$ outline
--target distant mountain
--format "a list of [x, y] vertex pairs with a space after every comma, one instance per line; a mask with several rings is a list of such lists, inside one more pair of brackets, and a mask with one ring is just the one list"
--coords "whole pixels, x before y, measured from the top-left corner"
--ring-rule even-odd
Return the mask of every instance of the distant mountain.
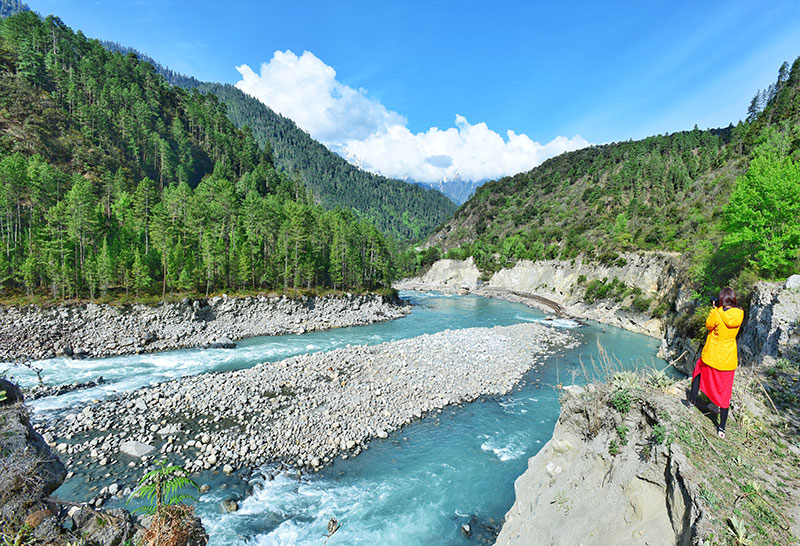
[[457, 179], [459, 180], [445, 180], [434, 183], [421, 182], [413, 181], [412, 183], [425, 188], [437, 190], [445, 195], [453, 201], [456, 205], [460, 205], [467, 201], [474, 193], [485, 181], [468, 181]]

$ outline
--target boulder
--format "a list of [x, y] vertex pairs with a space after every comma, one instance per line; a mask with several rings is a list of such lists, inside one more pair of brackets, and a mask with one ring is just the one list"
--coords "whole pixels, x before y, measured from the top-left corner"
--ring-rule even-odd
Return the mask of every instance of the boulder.
[[236, 347], [236, 343], [226, 336], [223, 336], [218, 338], [213, 342], [206, 344], [207, 348], [216, 349], [232, 349]]
[[223, 513], [230, 513], [235, 512], [239, 510], [239, 505], [235, 499], [227, 499], [221, 502], [221, 506]]
[[132, 457], [140, 458], [146, 456], [155, 450], [155, 446], [136, 441], [130, 440], [120, 444], [119, 452]]
[[172, 435], [176, 434], [180, 432], [180, 427], [175, 424], [169, 424], [164, 427], [160, 429], [156, 433], [162, 436]]
[[0, 391], [5, 391], [5, 400], [0, 401], [0, 405], [12, 405], [18, 402], [23, 402], [23, 396], [22, 392], [18, 386], [11, 382], [0, 378]]
[[[66, 476], [66, 470], [64, 466], [39, 433], [34, 430], [30, 423], [25, 407], [10, 405], [0, 405], [0, 439], [2, 439], [2, 451], [0, 455], [4, 460], [5, 468], [10, 470], [0, 473], [0, 518], [16, 516], [41, 508], [41, 499], [49, 495], [62, 484]], [[0, 390], [8, 390], [12, 397], [21, 401], [19, 390], [12, 384], [5, 382], [0, 385]]]
[[800, 288], [800, 275], [796, 274], [788, 277], [784, 285], [786, 289], [791, 289]]
[[127, 510], [121, 509], [111, 509], [99, 512], [88, 507], [81, 507], [72, 517], [76, 528], [82, 538], [89, 544], [99, 544], [103, 546], [114, 546], [123, 544], [127, 541], [132, 541], [135, 533], [135, 526], [133, 518]]

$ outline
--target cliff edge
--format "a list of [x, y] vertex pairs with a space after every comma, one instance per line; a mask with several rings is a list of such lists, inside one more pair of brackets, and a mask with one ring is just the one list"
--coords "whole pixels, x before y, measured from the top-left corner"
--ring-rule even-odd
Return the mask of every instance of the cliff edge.
[[[507, 514], [497, 545], [642, 545], [659, 546], [717, 544], [789, 544], [797, 542], [798, 502], [800, 498], [800, 446], [796, 413], [790, 408], [797, 400], [800, 367], [784, 364], [769, 378], [747, 369], [741, 371], [734, 388], [734, 403], [725, 440], [717, 438], [714, 427], [718, 418], [716, 408], [701, 397], [697, 407], [687, 408], [682, 403], [689, 380], [672, 383], [662, 374], [615, 373], [607, 382], [563, 389], [562, 411], [551, 440], [529, 462], [528, 469], [515, 483], [516, 501]], [[778, 385], [789, 383], [790, 389], [778, 389]]]

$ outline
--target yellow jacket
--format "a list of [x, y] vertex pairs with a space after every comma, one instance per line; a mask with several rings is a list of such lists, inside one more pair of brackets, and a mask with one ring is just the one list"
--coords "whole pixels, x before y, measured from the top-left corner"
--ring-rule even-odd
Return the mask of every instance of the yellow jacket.
[[701, 357], [704, 363], [713, 368], [723, 371], [735, 370], [738, 365], [738, 360], [736, 338], [744, 317], [743, 309], [732, 307], [725, 310], [721, 307], [712, 308], [706, 322], [706, 327], [709, 331]]

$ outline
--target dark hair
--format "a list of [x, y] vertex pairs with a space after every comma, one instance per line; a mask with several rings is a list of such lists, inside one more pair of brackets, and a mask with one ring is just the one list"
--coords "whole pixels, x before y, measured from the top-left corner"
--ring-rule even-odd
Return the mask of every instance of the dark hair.
[[725, 288], [720, 291], [719, 298], [719, 305], [723, 307], [737, 307], [737, 301], [736, 296], [734, 292], [731, 288]]

